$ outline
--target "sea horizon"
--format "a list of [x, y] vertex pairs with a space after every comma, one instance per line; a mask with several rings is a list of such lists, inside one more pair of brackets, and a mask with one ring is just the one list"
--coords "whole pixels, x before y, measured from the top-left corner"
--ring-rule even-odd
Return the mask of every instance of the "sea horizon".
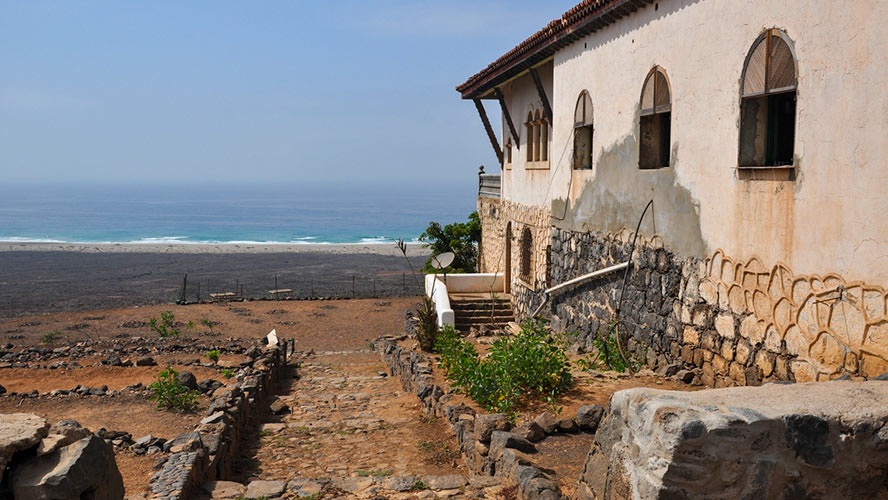
[[432, 220], [445, 224], [465, 221], [475, 208], [475, 194], [470, 185], [444, 185], [416, 187], [379, 185], [361, 187], [318, 184], [295, 186], [216, 184], [197, 186], [180, 186], [122, 183], [99, 185], [30, 184], [0, 186], [0, 243], [32, 243], [142, 245], [278, 245], [391, 244], [399, 239], [415, 243]]

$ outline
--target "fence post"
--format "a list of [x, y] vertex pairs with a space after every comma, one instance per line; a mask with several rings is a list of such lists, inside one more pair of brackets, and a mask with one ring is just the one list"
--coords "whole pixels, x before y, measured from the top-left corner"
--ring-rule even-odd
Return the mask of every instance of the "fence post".
[[352, 280], [352, 298], [356, 298], [355, 283], [355, 276], [353, 273]]
[[374, 273], [373, 278], [373, 296], [375, 297], [377, 296], [377, 292], [376, 281], [377, 277]]
[[200, 300], [201, 292], [201, 285], [199, 281], [197, 283], [197, 303], [200, 303], [201, 299]]
[[406, 273], [402, 273], [402, 296], [406, 296]]
[[313, 279], [314, 278], [310, 279], [310, 298], [314, 298], [314, 290], [313, 283]]

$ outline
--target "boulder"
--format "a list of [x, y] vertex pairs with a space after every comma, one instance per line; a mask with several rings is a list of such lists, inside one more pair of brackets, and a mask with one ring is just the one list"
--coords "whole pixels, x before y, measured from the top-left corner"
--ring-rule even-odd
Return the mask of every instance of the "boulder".
[[213, 499], [242, 498], [245, 491], [245, 487], [239, 483], [228, 481], [211, 481], [202, 485], [201, 488], [209, 494]]
[[14, 453], [25, 450], [38, 445], [44, 437], [48, 436], [49, 424], [42, 418], [34, 414], [16, 413], [14, 414], [0, 414], [0, 476]]
[[278, 415], [288, 413], [291, 409], [279, 398], [275, 398], [269, 406], [270, 411], [274, 414]]
[[196, 377], [190, 372], [186, 371], [182, 371], [177, 374], [177, 379], [181, 384], [189, 389], [194, 390], [199, 390], [199, 389]]
[[603, 406], [596, 404], [584, 405], [577, 410], [575, 420], [580, 429], [586, 432], [594, 433], [598, 427], [604, 411]]
[[15, 498], [35, 500], [79, 500], [86, 498], [93, 500], [122, 500], [125, 492], [122, 478], [115, 461], [112, 447], [94, 434], [66, 446], [58, 449], [51, 453], [28, 460], [14, 467], [11, 472], [11, 489]]
[[832, 381], [828, 383], [778, 384], [685, 392], [638, 388], [614, 392], [608, 411], [600, 423], [578, 486], [581, 499], [622, 497], [641, 498], [880, 498], [884, 493], [888, 467], [888, 384], [881, 382]]

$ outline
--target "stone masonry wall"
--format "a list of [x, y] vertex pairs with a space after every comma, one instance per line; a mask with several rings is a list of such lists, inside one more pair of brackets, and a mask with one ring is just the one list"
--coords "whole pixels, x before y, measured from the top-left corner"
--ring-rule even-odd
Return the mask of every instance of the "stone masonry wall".
[[[535, 290], [544, 289], [549, 282], [549, 246], [551, 239], [550, 211], [542, 208], [524, 205], [505, 200], [497, 200], [479, 196], [479, 212], [482, 224], [482, 272], [506, 272], [506, 239], [507, 227], [510, 227], [510, 249], [509, 262], [511, 294], [522, 297], [512, 302], [518, 309], [519, 314], [531, 312], [525, 310], [532, 301], [531, 296]], [[533, 238], [531, 283], [520, 276], [521, 242], [522, 234], [525, 227], [530, 227]]]
[[[670, 364], [699, 369], [701, 381], [709, 386], [757, 385], [770, 380], [813, 381], [848, 376], [870, 378], [888, 371], [888, 298], [883, 288], [858, 282], [848, 283], [839, 276], [796, 276], [782, 263], [767, 269], [757, 257], [740, 264], [719, 250], [708, 259], [682, 258], [665, 249], [656, 235], [649, 240], [639, 236], [623, 307], [621, 326], [627, 329], [633, 341], [647, 349], [647, 362], [652, 368], [666, 369]], [[551, 297], [552, 326], [558, 331], [577, 331], [576, 344], [591, 349], [594, 336], [609, 325], [619, 297], [624, 272], [620, 271]], [[550, 279], [553, 285], [627, 260], [632, 233], [628, 230], [608, 235], [591, 232], [577, 232], [552, 227], [551, 236]], [[540, 294], [519, 291], [513, 294], [519, 319], [541, 302]]]

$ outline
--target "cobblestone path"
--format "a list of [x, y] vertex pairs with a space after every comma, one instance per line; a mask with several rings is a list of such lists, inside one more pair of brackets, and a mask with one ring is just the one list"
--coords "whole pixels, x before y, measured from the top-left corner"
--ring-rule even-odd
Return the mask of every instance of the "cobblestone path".
[[341, 352], [317, 352], [299, 357], [299, 379], [294, 381], [288, 393], [279, 397], [292, 411], [263, 425], [258, 440], [259, 446], [245, 464], [245, 484], [256, 481], [269, 487], [267, 498], [297, 498], [316, 494], [318, 498], [368, 499], [503, 498], [502, 487], [492, 478], [470, 477], [457, 449], [456, 441], [444, 420], [423, 417], [416, 396], [404, 391], [396, 378], [388, 377], [377, 354], [370, 351], [345, 351]]

